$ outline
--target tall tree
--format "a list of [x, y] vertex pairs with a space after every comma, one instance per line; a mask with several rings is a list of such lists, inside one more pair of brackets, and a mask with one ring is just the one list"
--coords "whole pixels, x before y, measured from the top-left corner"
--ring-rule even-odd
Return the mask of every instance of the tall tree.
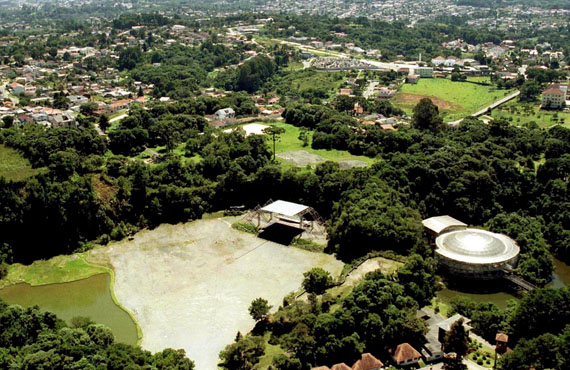
[[272, 137], [273, 145], [273, 161], [275, 161], [276, 157], [276, 142], [279, 138], [279, 135], [285, 132], [285, 129], [280, 127], [273, 126], [269, 126], [269, 127], [263, 129], [263, 133], [270, 135]]
[[466, 353], [469, 347], [468, 335], [463, 324], [464, 323], [463, 319], [459, 319], [451, 325], [450, 330], [446, 334], [443, 345], [443, 348], [446, 353], [450, 353], [452, 352], [457, 354], [457, 361], [460, 362], [462, 358]]
[[259, 321], [266, 320], [270, 309], [273, 307], [267, 303], [269, 302], [261, 297], [253, 300], [249, 308], [249, 312], [251, 316], [255, 321]]
[[413, 125], [417, 128], [421, 130], [429, 130], [436, 131], [442, 128], [443, 124], [443, 120], [439, 115], [439, 110], [437, 106], [433, 103], [431, 99], [427, 98], [422, 98], [419, 102], [413, 109]]

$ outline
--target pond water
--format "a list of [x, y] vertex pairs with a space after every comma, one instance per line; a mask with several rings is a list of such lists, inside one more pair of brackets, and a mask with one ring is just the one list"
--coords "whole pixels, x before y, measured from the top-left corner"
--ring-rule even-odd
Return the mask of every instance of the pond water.
[[25, 283], [13, 285], [0, 290], [0, 298], [10, 304], [18, 304], [25, 307], [37, 305], [43, 310], [52, 312], [69, 324], [71, 319], [76, 316], [84, 316], [89, 317], [97, 323], [104, 324], [110, 328], [118, 342], [135, 345], [138, 338], [135, 323], [127, 313], [113, 302], [110, 291], [110, 274], [100, 274], [89, 278], [68, 283], [54, 284], [33, 287]]
[[[477, 292], [449, 289], [445, 289], [437, 292], [437, 297], [443, 302], [447, 303], [453, 298], [459, 296], [467, 297], [478, 302], [490, 302], [496, 304], [499, 308], [504, 309], [507, 307], [509, 299], [519, 299], [520, 296], [500, 284], [493, 287], [487, 288], [485, 292]], [[554, 262], [555, 268], [553, 275], [553, 280], [546, 287], [559, 288], [565, 285], [570, 285], [570, 266], [555, 258]]]

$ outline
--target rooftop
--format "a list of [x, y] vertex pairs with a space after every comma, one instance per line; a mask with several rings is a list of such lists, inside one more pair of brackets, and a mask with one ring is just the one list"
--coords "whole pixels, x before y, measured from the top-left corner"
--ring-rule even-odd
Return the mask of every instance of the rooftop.
[[421, 354], [413, 347], [408, 343], [403, 343], [398, 345], [394, 353], [393, 358], [398, 364], [416, 359], [421, 358]]
[[559, 84], [551, 84], [547, 89], [543, 91], [543, 94], [550, 95], [563, 95], [565, 94], [563, 90], [561, 88]]
[[353, 366], [352, 365], [352, 370], [371, 370], [380, 368], [384, 366], [384, 364], [370, 353], [366, 353], [362, 354], [361, 359], [357, 360]]
[[456, 314], [442, 321], [437, 324], [438, 328], [442, 329], [446, 332], [450, 330], [452, 324], [461, 319], [463, 319], [463, 325], [467, 330], [471, 330], [473, 328], [468, 324], [472, 321], [471, 320], [459, 314]]
[[520, 250], [514, 241], [505, 235], [493, 233], [485, 230], [466, 228], [466, 229], [448, 232], [441, 235], [436, 239], [437, 248], [436, 253], [450, 259], [462, 262], [474, 264], [480, 264], [501, 263], [506, 262], [518, 256]]
[[309, 207], [304, 205], [290, 202], [281, 200], [278, 200], [270, 204], [261, 208], [261, 211], [270, 213], [274, 213], [279, 214], [290, 217], [296, 216], [307, 211]]
[[442, 233], [446, 229], [450, 227], [466, 227], [466, 224], [448, 215], [442, 216], [437, 216], [426, 219], [422, 221], [424, 227], [438, 234]]

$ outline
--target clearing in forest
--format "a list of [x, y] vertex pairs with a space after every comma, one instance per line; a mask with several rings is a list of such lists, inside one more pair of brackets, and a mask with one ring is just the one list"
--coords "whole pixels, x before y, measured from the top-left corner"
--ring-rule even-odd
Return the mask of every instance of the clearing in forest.
[[34, 175], [40, 171], [37, 169], [33, 169], [28, 160], [23, 157], [15, 150], [0, 144], [0, 177], [3, 177], [8, 180], [17, 181], [23, 180]]
[[176, 225], [163, 225], [151, 231], [143, 231], [135, 235], [133, 240], [126, 240], [92, 251], [89, 259], [94, 262], [109, 264], [115, 272], [114, 293], [119, 302], [132, 313], [142, 330], [142, 348], [157, 352], [167, 347], [184, 349], [189, 357], [196, 362], [196, 369], [216, 369], [219, 351], [234, 341], [237, 331], [245, 333], [253, 328], [255, 322], [249, 317], [248, 308], [253, 298], [264, 297], [276, 309], [287, 294], [300, 288], [305, 271], [318, 266], [329, 270], [333, 276], [339, 276], [343, 264], [330, 255], [315, 253], [266, 241], [251, 234], [236, 231], [230, 228], [229, 222], [223, 219], [211, 219]]

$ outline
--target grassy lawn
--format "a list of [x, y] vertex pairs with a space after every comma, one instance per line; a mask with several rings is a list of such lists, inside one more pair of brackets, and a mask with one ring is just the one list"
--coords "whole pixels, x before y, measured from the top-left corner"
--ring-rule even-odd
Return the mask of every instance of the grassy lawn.
[[88, 264], [84, 259], [83, 254], [76, 254], [74, 255], [67, 255], [57, 256], [47, 260], [40, 260], [36, 261], [30, 265], [14, 264], [8, 266], [8, 274], [4, 279], [0, 280], [0, 288], [13, 284], [25, 282], [33, 286], [49, 284], [69, 282], [84, 279], [102, 273], [109, 272], [105, 268]]
[[261, 357], [259, 361], [254, 368], [260, 370], [269, 368], [272, 363], [274, 357], [280, 354], [284, 354], [285, 352], [279, 345], [275, 345], [269, 344], [269, 338], [270, 336], [268, 332], [264, 338], [266, 342], [265, 347], [265, 354]]
[[368, 157], [352, 155], [348, 151], [336, 150], [312, 149], [310, 144], [312, 136], [312, 132], [308, 130], [309, 139], [308, 144], [305, 148], [302, 141], [299, 138], [300, 128], [292, 125], [280, 122], [267, 123], [259, 122], [262, 124], [266, 124], [280, 127], [285, 129], [285, 133], [281, 134], [279, 140], [276, 144], [276, 152], [280, 153], [299, 150], [303, 150], [320, 156], [328, 160], [333, 161], [356, 160], [362, 161], [371, 164], [376, 160]]
[[[512, 92], [511, 90], [499, 90], [491, 86], [484, 86], [462, 82], [455, 82], [448, 79], [435, 78], [427, 79], [420, 79], [417, 84], [404, 84], [399, 92], [392, 100], [394, 104], [403, 109], [410, 115], [413, 108], [422, 97], [430, 97], [439, 108], [443, 115], [445, 121], [453, 121], [464, 117], [477, 111], [493, 102], [502, 98]], [[485, 78], [481, 78], [479, 82], [485, 82]]]
[[451, 306], [448, 304], [442, 301], [436, 297], [432, 299], [430, 307], [434, 309], [435, 311], [436, 307], [439, 309], [439, 313], [444, 317], [449, 317], [450, 309], [451, 311]]
[[0, 145], [0, 177], [4, 177], [8, 180], [16, 181], [23, 180], [36, 174], [42, 170], [40, 169], [33, 169], [29, 161], [20, 155], [16, 150]]
[[336, 93], [346, 80], [347, 74], [346, 72], [332, 72], [316, 71], [312, 69], [298, 69], [279, 77], [275, 78], [273, 87], [276, 92], [281, 95], [302, 95], [303, 92], [308, 90], [317, 89], [326, 93], [330, 99], [334, 97]]
[[287, 68], [286, 66], [285, 70], [290, 71], [298, 70], [299, 69], [303, 69], [304, 66], [303, 63], [299, 62], [289, 62]]
[[539, 102], [531, 103], [523, 103], [514, 99], [493, 110], [491, 116], [495, 119], [503, 118], [509, 121], [513, 124], [519, 126], [532, 122], [537, 123], [541, 127], [545, 128], [560, 124], [570, 129], [570, 112], [541, 110]]

